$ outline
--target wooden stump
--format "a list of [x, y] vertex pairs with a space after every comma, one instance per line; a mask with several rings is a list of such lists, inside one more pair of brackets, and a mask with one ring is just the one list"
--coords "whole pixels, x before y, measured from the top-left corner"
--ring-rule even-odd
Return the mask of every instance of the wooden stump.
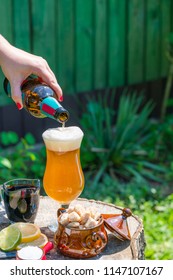
[[[130, 233], [132, 237], [131, 241], [125, 240], [127, 241], [121, 241], [116, 238], [112, 233], [108, 231], [108, 243], [105, 249], [102, 253], [97, 256], [91, 259], [110, 259], [121, 260], [125, 259], [128, 260], [132, 260], [144, 259], [144, 251], [145, 247], [144, 232], [142, 221], [136, 216], [132, 215], [132, 216], [128, 218], [128, 222]], [[42, 197], [40, 204], [39, 212], [37, 218], [35, 222], [44, 230], [51, 240], [53, 237], [53, 233], [48, 230], [47, 226], [52, 223], [56, 223], [57, 219], [56, 213], [58, 208], [59, 208], [59, 204], [47, 197]], [[71, 203], [71, 205], [77, 204], [81, 203], [84, 207], [94, 206], [101, 213], [121, 213], [123, 208], [110, 204], [104, 203], [99, 201], [83, 199], [78, 199]], [[48, 258], [51, 259], [70, 259], [62, 255], [54, 250]]]
[[[144, 259], [144, 252], [145, 246], [144, 231], [142, 221], [136, 216], [132, 215], [132, 216], [128, 218], [128, 224], [130, 231], [131, 237], [132, 237], [131, 241], [121, 241], [116, 238], [112, 233], [108, 231], [108, 243], [104, 251], [95, 257], [91, 258], [97, 260], [140, 260]], [[60, 205], [56, 202], [48, 197], [41, 197], [39, 209], [35, 223], [40, 227], [42, 232], [48, 236], [49, 241], [53, 241], [54, 234], [48, 227], [49, 225], [57, 223], [57, 210]], [[85, 207], [94, 206], [101, 213], [121, 213], [123, 208], [110, 204], [104, 203], [100, 201], [91, 200], [83, 199], [78, 199], [71, 203], [71, 205], [77, 204], [81, 204]], [[63, 255], [54, 248], [51, 252], [47, 254], [47, 260], [66, 260], [71, 258]], [[1, 228], [7, 225], [8, 220], [6, 219], [5, 212], [1, 211], [0, 214], [0, 218]]]

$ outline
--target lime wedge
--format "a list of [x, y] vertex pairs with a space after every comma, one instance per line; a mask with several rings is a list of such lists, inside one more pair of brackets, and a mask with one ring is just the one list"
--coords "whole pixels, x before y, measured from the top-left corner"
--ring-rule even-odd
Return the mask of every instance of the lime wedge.
[[0, 231], [0, 249], [4, 251], [10, 251], [16, 248], [19, 243], [20, 243], [21, 239], [21, 233], [19, 229], [13, 225], [11, 225], [7, 227]]

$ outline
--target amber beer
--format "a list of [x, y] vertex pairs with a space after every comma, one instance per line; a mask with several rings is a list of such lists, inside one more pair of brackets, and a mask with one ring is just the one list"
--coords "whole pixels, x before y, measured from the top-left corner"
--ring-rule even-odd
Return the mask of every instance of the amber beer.
[[45, 143], [47, 154], [47, 160], [45, 172], [44, 176], [43, 181], [44, 188], [48, 196], [61, 203], [62, 204], [67, 204], [78, 197], [81, 193], [84, 187], [84, 177], [80, 161], [80, 150], [81, 142], [83, 137], [83, 133], [80, 128], [75, 126], [69, 127], [62, 127], [49, 129], [44, 132], [42, 136]]

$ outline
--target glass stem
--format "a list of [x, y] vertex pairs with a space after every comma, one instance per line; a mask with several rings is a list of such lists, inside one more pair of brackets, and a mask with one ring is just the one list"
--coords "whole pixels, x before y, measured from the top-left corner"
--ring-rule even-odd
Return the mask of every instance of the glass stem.
[[61, 204], [61, 208], [67, 209], [69, 206], [69, 204]]

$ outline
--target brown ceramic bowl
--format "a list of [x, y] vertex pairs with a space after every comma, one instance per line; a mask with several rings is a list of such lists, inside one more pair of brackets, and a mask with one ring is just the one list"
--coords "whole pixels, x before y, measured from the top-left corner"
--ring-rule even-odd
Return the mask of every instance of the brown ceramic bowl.
[[82, 259], [87, 258], [93, 257], [97, 255], [104, 250], [105, 246], [107, 245], [108, 239], [106, 230], [104, 225], [104, 221], [102, 217], [101, 217], [98, 224], [94, 227], [90, 228], [82, 228], [84, 229], [76, 228], [70, 228], [67, 226], [62, 225], [59, 221], [58, 228], [58, 229], [54, 236], [54, 240], [57, 247], [60, 252], [64, 255], [74, 258]]

